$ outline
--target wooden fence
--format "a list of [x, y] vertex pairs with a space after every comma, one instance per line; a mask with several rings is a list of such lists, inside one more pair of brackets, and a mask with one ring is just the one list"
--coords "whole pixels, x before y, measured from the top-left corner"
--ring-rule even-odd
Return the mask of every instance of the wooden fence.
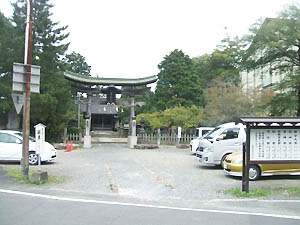
[[[138, 139], [138, 143], [143, 144], [179, 144], [177, 143], [184, 144], [189, 144], [190, 142], [194, 137], [194, 135], [190, 134], [182, 134], [180, 139], [178, 140], [177, 134], [175, 134], [175, 133], [170, 136], [168, 136], [168, 134], [151, 133], [153, 134], [137, 134]], [[83, 141], [82, 138], [82, 134], [80, 133], [76, 133], [72, 134], [67, 134], [67, 137], [63, 139], [66, 141], [72, 141], [75, 143], [80, 143]]]
[[73, 134], [68, 134], [67, 136], [67, 140], [69, 141], [73, 141], [74, 143], [78, 143], [82, 142], [82, 134], [80, 133], [75, 133]]
[[153, 133], [151, 134], [137, 134], [138, 139], [138, 143], [145, 144], [176, 144], [180, 143], [181, 144], [189, 144], [190, 142], [194, 137], [194, 135], [190, 134], [182, 134], [180, 139], [179, 140], [176, 134], [172, 134], [171, 136], [168, 136], [168, 134], [161, 134]]

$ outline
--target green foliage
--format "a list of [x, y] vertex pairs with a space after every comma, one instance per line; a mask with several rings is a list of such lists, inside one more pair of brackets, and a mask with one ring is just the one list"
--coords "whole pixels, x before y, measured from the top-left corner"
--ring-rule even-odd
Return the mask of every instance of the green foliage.
[[221, 76], [224, 80], [224, 81], [233, 85], [240, 85], [241, 80], [240, 79], [240, 66], [242, 61], [242, 57], [244, 53], [244, 42], [237, 37], [231, 39], [229, 35], [224, 39], [222, 40], [222, 44], [217, 47], [211, 54], [206, 54], [198, 57], [192, 58], [196, 66], [197, 73], [201, 80], [203, 89], [208, 87], [212, 85], [211, 81]]
[[[269, 110], [272, 115], [280, 115], [289, 116], [300, 115], [300, 20], [300, 9], [295, 5], [291, 5], [281, 12], [278, 18], [260, 21], [250, 29], [251, 34], [242, 39], [232, 38], [227, 35], [211, 54], [206, 54], [192, 59], [182, 51], [177, 49], [165, 56], [158, 66], [160, 71], [155, 93], [149, 91], [142, 95], [136, 95], [135, 102], [146, 101], [146, 106], [134, 107], [139, 120], [143, 114], [147, 126], [154, 130], [163, 127], [170, 129], [180, 126], [184, 128], [195, 127], [201, 124], [214, 125], [233, 120], [241, 116], [265, 116]], [[68, 70], [84, 75], [90, 75], [90, 69], [83, 56], [75, 52], [65, 55], [69, 45], [66, 40], [69, 35], [66, 27], [59, 27], [58, 23], [52, 21], [50, 9], [54, 6], [47, 0], [35, 0], [34, 5], [33, 64], [41, 66], [41, 94], [32, 94], [31, 103], [31, 127], [40, 122], [47, 126], [47, 140], [57, 140], [62, 134], [64, 129], [77, 114], [73, 99], [76, 94], [71, 88], [69, 81], [65, 80], [60, 71]], [[23, 62], [24, 50], [24, 40], [26, 13], [26, 0], [17, 0], [13, 4], [14, 12], [11, 22], [0, 13], [0, 96], [6, 97], [0, 103], [0, 123], [6, 123], [5, 119], [8, 112], [14, 108], [11, 97], [12, 62]], [[273, 99], [274, 92], [269, 90], [255, 91], [244, 94], [240, 85], [240, 69], [252, 69], [266, 67], [270, 68], [273, 74], [284, 75], [284, 79], [272, 87], [276, 94]], [[129, 122], [129, 107], [119, 108], [119, 116], [124, 123]], [[122, 101], [129, 101], [129, 96], [122, 95]], [[245, 51], [245, 43], [249, 48]]]
[[72, 53], [65, 56], [64, 60], [63, 60], [65, 64], [64, 67], [65, 67], [64, 70], [70, 71], [75, 73], [83, 75], [90, 76], [91, 68], [87, 63], [85, 60], [85, 57], [73, 51]]
[[[65, 80], [61, 72], [60, 72], [66, 64], [62, 63], [61, 59], [64, 55], [69, 45], [65, 40], [69, 35], [66, 31], [67, 27], [58, 27], [58, 23], [52, 21], [50, 10], [53, 6], [48, 0], [36, 0], [34, 3], [34, 26], [32, 51], [33, 59], [33, 64], [41, 66], [40, 94], [31, 94], [31, 128], [38, 123], [42, 123], [47, 126], [46, 135], [47, 140], [58, 140], [62, 136], [64, 127], [66, 127], [70, 119], [72, 119], [76, 114], [76, 108], [71, 94], [71, 87], [69, 81]], [[13, 44], [19, 48], [13, 52], [15, 59], [22, 59], [24, 50], [24, 41], [26, 14], [26, 1], [22, 0], [18, 0], [13, 4], [14, 10], [12, 21], [15, 25], [14, 30], [15, 39]], [[68, 63], [71, 63], [71, 59], [69, 59]]]
[[21, 184], [31, 184], [38, 185], [48, 183], [54, 183], [58, 184], [63, 182], [66, 179], [62, 176], [60, 176], [50, 175], [48, 176], [48, 180], [41, 183], [39, 183], [31, 181], [32, 174], [37, 172], [36, 170], [32, 170], [32, 168], [29, 172], [29, 180], [24, 180], [22, 171], [19, 169], [11, 169], [7, 167], [5, 168], [8, 170], [6, 176], [12, 177], [17, 179]]
[[161, 112], [157, 112], [146, 114], [139, 114], [137, 117], [137, 121], [139, 124], [143, 116], [145, 123], [146, 127], [148, 126], [150, 127], [152, 131], [161, 128], [175, 129], [180, 126], [183, 130], [184, 131], [188, 128], [200, 126], [199, 125], [202, 121], [203, 123], [203, 109], [201, 107], [193, 106], [189, 107], [177, 106], [173, 108], [169, 108]]
[[271, 115], [278, 116], [293, 116], [297, 115], [299, 98], [300, 84], [300, 73], [299, 69], [295, 69], [292, 74], [287, 75], [283, 78], [281, 82], [278, 83], [273, 85], [273, 89], [278, 92], [271, 102], [271, 111], [270, 109]]
[[[150, 89], [145, 92], [146, 93], [135, 95], [134, 100], [135, 98], [135, 103], [139, 102], [143, 102], [146, 104], [142, 106], [139, 105], [135, 106], [135, 114], [137, 115], [143, 113], [150, 113], [155, 111], [154, 100], [154, 96], [155, 94]], [[118, 116], [121, 120], [123, 124], [129, 123], [130, 115], [130, 108], [128, 104], [127, 106], [119, 107]], [[123, 87], [122, 90], [128, 90], [141, 89], [148, 88], [145, 86], [139, 86], [137, 87]], [[130, 101], [130, 96], [127, 94], [122, 94], [121, 99], [122, 102], [126, 102], [129, 103]]]
[[9, 111], [13, 109], [13, 104], [11, 96], [12, 76], [12, 67], [14, 59], [14, 43], [15, 39], [13, 26], [7, 18], [0, 12], [0, 124], [7, 124], [7, 116], [6, 116]]
[[145, 122], [145, 126], [146, 128], [150, 128], [153, 131], [163, 127], [165, 127], [165, 123], [164, 125], [163, 122], [161, 118], [161, 113], [159, 112], [155, 112], [153, 113], [142, 113], [138, 115], [137, 116], [137, 123], [140, 123], [142, 119], [143, 118]]
[[299, 77], [300, 55], [300, 8], [295, 5], [291, 5], [281, 12], [278, 18], [270, 19], [266, 19], [264, 22], [260, 21], [250, 29], [251, 34], [245, 37], [248, 41], [250, 46], [245, 55], [243, 66], [246, 69], [252, 69], [265, 67], [269, 68], [273, 76], [280, 76], [285, 78], [278, 84], [273, 86], [274, 90], [279, 93], [271, 104], [272, 110], [271, 110], [274, 116], [288, 115], [291, 116], [300, 115], [300, 81]]
[[209, 126], [215, 126], [227, 122], [231, 121], [235, 121], [242, 116], [266, 116], [266, 107], [270, 102], [273, 96], [273, 92], [270, 90], [255, 91], [247, 93], [243, 92], [240, 86], [231, 85], [223, 81], [222, 77], [218, 78], [220, 79], [215, 79], [213, 83], [212, 87], [205, 89], [205, 93], [207, 94], [207, 99], [208, 103], [204, 109], [205, 117], [205, 124]]
[[300, 188], [298, 187], [276, 187], [274, 188], [257, 188], [251, 189], [250, 188], [249, 193], [243, 192], [239, 189], [241, 188], [233, 188], [226, 190], [217, 192], [225, 194], [230, 194], [235, 196], [239, 198], [255, 198], [271, 196], [282, 195], [293, 197], [299, 197], [300, 195]]
[[180, 50], [176, 49], [166, 56], [162, 62], [157, 66], [160, 70], [158, 76], [159, 80], [158, 80], [156, 89], [155, 94], [155, 100], [154, 102], [157, 110], [162, 110], [173, 107], [181, 105], [181, 106], [190, 107], [193, 105], [199, 106], [203, 106], [204, 104], [203, 92], [201, 86], [200, 80], [196, 73], [195, 65], [191, 59]]
[[269, 195], [270, 193], [270, 191], [266, 189], [252, 189], [248, 192], [250, 193], [243, 192], [239, 189], [241, 188], [233, 188], [222, 192], [225, 194], [231, 194], [239, 198], [250, 198], [265, 197]]

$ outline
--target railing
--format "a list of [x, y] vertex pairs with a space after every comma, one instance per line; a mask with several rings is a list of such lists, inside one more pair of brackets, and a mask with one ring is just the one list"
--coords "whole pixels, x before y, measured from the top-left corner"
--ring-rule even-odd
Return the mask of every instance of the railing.
[[190, 134], [182, 134], [180, 139], [177, 138], [179, 137], [175, 134], [170, 135], [170, 136], [167, 134], [161, 134], [153, 133], [151, 134], [137, 134], [138, 139], [138, 143], [145, 144], [158, 144], [156, 143], [165, 144], [179, 144], [177, 143], [184, 144], [189, 144], [190, 142], [194, 137], [194, 135]]
[[68, 141], [72, 141], [76, 143], [78, 143], [82, 142], [82, 134], [80, 133], [74, 134], [76, 133], [72, 134], [68, 134], [67, 139]]
[[[145, 144], [189, 144], [190, 142], [194, 137], [194, 135], [190, 134], [182, 134], [180, 139], [177, 138], [179, 137], [175, 133], [169, 136], [168, 134], [150, 133], [152, 134], [137, 134], [138, 142], [138, 143]], [[63, 140], [68, 141], [72, 141], [75, 143], [79, 143], [83, 141], [82, 138], [82, 134], [80, 133], [70, 133], [72, 134], [67, 134], [66, 138]]]

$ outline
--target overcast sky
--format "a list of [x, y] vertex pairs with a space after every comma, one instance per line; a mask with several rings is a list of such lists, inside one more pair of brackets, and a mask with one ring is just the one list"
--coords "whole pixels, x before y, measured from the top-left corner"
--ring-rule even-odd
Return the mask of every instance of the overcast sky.
[[[84, 56], [87, 62], [92, 68], [92, 75], [98, 75], [104, 77], [138, 78], [155, 75], [159, 72], [157, 66], [173, 49], [180, 49], [191, 58], [212, 52], [228, 32], [229, 36], [240, 36], [246, 34], [250, 26], [260, 18], [275, 17], [285, 4], [291, 4], [294, 0], [178, 0], [86, 0], [82, 1], [76, 0], [49, 0], [55, 5], [52, 9], [53, 21], [60, 22], [60, 26], [68, 25], [70, 46], [69, 52], [74, 51]], [[10, 4], [14, 0], [0, 0], [0, 10], [9, 18], [12, 14], [12, 8]]]

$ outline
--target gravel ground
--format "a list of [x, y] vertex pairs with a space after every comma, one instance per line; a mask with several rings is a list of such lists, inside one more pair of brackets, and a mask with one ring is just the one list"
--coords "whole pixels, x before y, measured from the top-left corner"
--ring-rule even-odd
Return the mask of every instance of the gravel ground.
[[[144, 150], [138, 150], [130, 149], [124, 144], [103, 144], [95, 146], [91, 149], [76, 150], [68, 152], [59, 149], [57, 160], [52, 163], [46, 163], [42, 165], [42, 170], [47, 171], [49, 175], [61, 176], [65, 179], [58, 184], [52, 183], [37, 186], [20, 184], [0, 178], [0, 186], [17, 190], [21, 188], [24, 190], [53, 194], [61, 196], [80, 196], [105, 199], [110, 200], [122, 200], [126, 201], [130, 199], [136, 202], [163, 202], [166, 204], [170, 203], [188, 207], [199, 205], [201, 202], [214, 201], [225, 199], [234, 199], [235, 197], [223, 194], [218, 191], [236, 187], [241, 188], [242, 183], [240, 178], [227, 177], [220, 168], [205, 166], [201, 166], [195, 156], [190, 153], [188, 149], [178, 149], [174, 147], [163, 146], [158, 149]], [[256, 187], [295, 186], [299, 186], [299, 176], [291, 177], [267, 177], [255, 182], [250, 182], [250, 189]], [[8, 168], [21, 168], [17, 163], [1, 163], [0, 167]], [[30, 170], [38, 168], [34, 165]], [[0, 175], [4, 173], [1, 169]]]

